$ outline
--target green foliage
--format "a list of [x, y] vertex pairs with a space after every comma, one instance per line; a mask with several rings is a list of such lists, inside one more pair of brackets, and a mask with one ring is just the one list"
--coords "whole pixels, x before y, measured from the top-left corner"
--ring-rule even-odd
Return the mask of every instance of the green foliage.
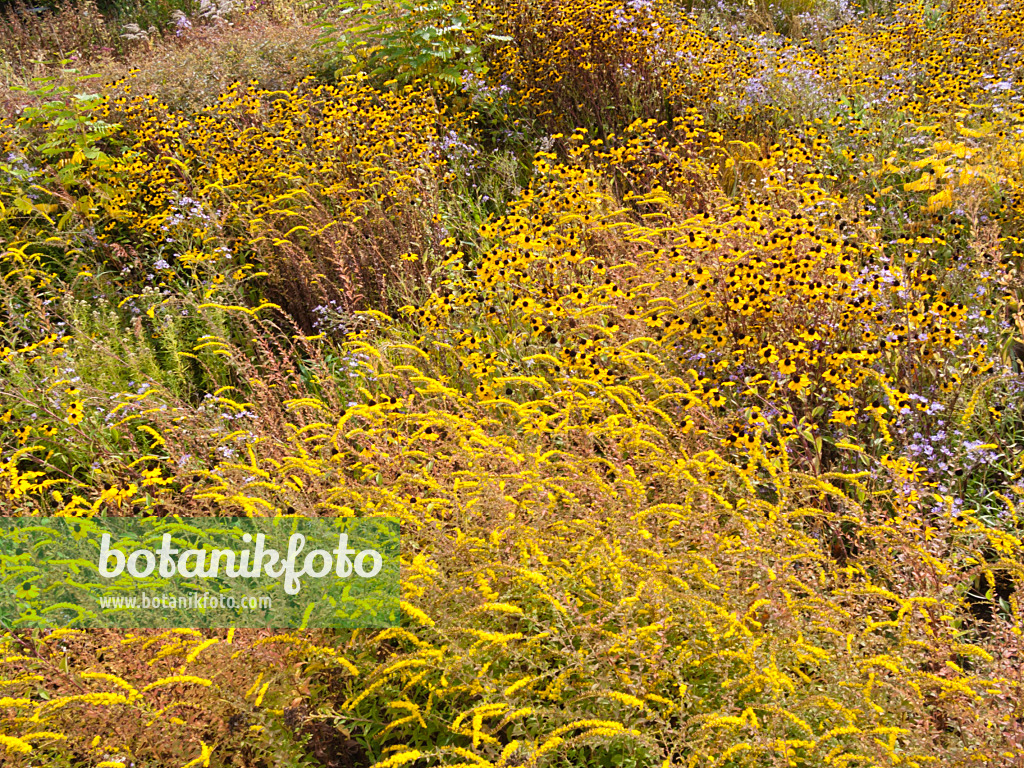
[[55, 178], [65, 185], [73, 185], [84, 163], [88, 161], [98, 168], [109, 168], [115, 160], [99, 148], [99, 142], [120, 127], [95, 118], [90, 108], [100, 97], [95, 94], [70, 94], [70, 87], [56, 84], [54, 76], [33, 78], [43, 84], [35, 89], [15, 88], [35, 96], [49, 96], [53, 98], [37, 106], [26, 107], [22, 114], [22, 122], [30, 130], [35, 129], [39, 139], [29, 148], [47, 158], [47, 162], [56, 168]]
[[390, 0], [374, 3], [346, 0], [342, 5], [341, 17], [352, 24], [343, 30], [336, 22], [322, 24], [325, 33], [321, 43], [333, 46], [340, 55], [342, 71], [347, 63], [375, 78], [386, 80], [394, 79], [403, 84], [425, 76], [435, 85], [442, 83], [457, 87], [466, 71], [480, 76], [488, 70], [481, 56], [480, 45], [487, 40], [508, 39], [491, 33], [492, 26], [474, 18], [469, 12], [444, 0]]

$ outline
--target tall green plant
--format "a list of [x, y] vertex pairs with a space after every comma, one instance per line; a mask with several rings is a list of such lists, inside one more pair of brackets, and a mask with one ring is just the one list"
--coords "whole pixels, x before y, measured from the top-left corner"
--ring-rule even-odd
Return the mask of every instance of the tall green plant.
[[[55, 178], [65, 185], [73, 184], [87, 161], [100, 168], [109, 167], [115, 160], [100, 149], [98, 143], [112, 134], [120, 125], [103, 122], [92, 114], [91, 106], [101, 98], [96, 94], [72, 94], [70, 87], [57, 84], [55, 76], [32, 78], [41, 84], [34, 89], [16, 86], [12, 89], [46, 101], [25, 107], [22, 111], [19, 122], [21, 130], [31, 134], [24, 146], [24, 150], [44, 156], [56, 169]], [[19, 175], [17, 171], [7, 168], [8, 175], [15, 178]]]
[[427, 78], [435, 85], [443, 82], [456, 87], [466, 71], [480, 76], [488, 71], [479, 47], [488, 40], [506, 40], [510, 38], [491, 33], [492, 26], [475, 18], [465, 10], [445, 0], [386, 0], [372, 3], [359, 0], [344, 0], [338, 22], [326, 22], [321, 25], [325, 32], [319, 43], [333, 47], [338, 53], [339, 72], [352, 69], [366, 72], [377, 80], [397, 80], [401, 85], [419, 78]]

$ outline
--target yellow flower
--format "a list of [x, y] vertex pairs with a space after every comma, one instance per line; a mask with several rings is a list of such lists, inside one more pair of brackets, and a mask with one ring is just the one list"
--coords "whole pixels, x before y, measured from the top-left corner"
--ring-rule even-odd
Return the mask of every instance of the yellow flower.
[[27, 581], [20, 584], [16, 592], [16, 596], [21, 599], [27, 600], [39, 595], [39, 590], [31, 581]]
[[855, 417], [856, 412], [852, 410], [836, 410], [830, 420], [830, 422], [849, 426], [854, 426], [856, 422]]
[[84, 409], [81, 401], [73, 401], [68, 407], [66, 418], [67, 422], [73, 425], [79, 424], [84, 419]]
[[787, 387], [799, 395], [801, 394], [810, 387], [811, 382], [807, 374], [801, 374], [799, 377], [787, 383]]

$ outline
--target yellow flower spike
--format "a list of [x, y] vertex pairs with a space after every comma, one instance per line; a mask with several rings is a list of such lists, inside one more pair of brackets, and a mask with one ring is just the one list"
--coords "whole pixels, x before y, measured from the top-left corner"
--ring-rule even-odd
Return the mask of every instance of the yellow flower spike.
[[370, 768], [398, 768], [398, 766], [406, 765], [418, 761], [424, 754], [418, 750], [407, 750], [398, 753], [384, 760], [373, 764]]
[[33, 748], [31, 744], [19, 738], [0, 734], [0, 747], [4, 747], [5, 751], [16, 753], [27, 753], [31, 752]]
[[206, 687], [212, 686], [212, 681], [208, 679], [196, 676], [188, 675], [175, 675], [162, 678], [149, 684], [142, 689], [142, 692], [147, 692], [159, 687], [181, 683], [190, 684], [195, 684]]
[[195, 768], [200, 765], [204, 768], [208, 768], [210, 764], [210, 759], [215, 748], [209, 746], [200, 739], [201, 754], [197, 757], [180, 767], [183, 768]]

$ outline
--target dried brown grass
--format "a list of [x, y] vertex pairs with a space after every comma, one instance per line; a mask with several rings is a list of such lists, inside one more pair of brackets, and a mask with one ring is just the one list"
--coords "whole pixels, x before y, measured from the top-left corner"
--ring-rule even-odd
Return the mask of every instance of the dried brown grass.
[[41, 96], [15, 90], [19, 88], [37, 88], [40, 82], [34, 78], [53, 77], [51, 83], [75, 93], [97, 92], [105, 83], [118, 80], [134, 70], [133, 93], [151, 93], [175, 110], [191, 111], [212, 104], [233, 80], [258, 80], [268, 89], [287, 90], [319, 66], [319, 53], [313, 44], [319, 33], [301, 10], [288, 11], [289, 4], [272, 3], [241, 17], [234, 25], [196, 25], [177, 36], [170, 34], [127, 46], [116, 28], [98, 12], [94, 0], [73, 0], [59, 11], [41, 18], [10, 8], [0, 19], [0, 113], [13, 114], [21, 107], [41, 101]]

